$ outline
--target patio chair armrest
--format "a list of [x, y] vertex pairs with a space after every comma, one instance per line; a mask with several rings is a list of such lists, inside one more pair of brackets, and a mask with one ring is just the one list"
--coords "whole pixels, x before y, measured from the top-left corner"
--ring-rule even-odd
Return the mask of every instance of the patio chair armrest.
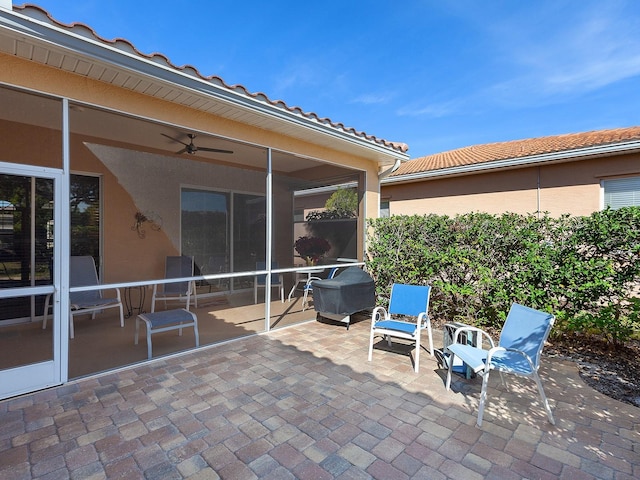
[[521, 355], [528, 363], [531, 369], [531, 371], [535, 371], [535, 367], [533, 362], [531, 358], [523, 351], [516, 349], [512, 348], [508, 348], [497, 346], [490, 349], [487, 355], [487, 366], [490, 368], [492, 356], [498, 351], [502, 351], [515, 353]]
[[321, 277], [313, 276], [307, 279], [305, 287], [309, 287], [313, 281], [319, 280], [323, 280], [322, 279]]
[[375, 307], [372, 313], [372, 329], [376, 322], [384, 320], [388, 320], [390, 317], [385, 307], [379, 306], [380, 307]]
[[422, 325], [425, 327], [429, 325], [430, 323], [430, 318], [427, 312], [421, 312], [418, 316], [417, 321], [417, 325]]
[[453, 343], [459, 343], [459, 334], [467, 332], [477, 333], [480, 337], [477, 343], [479, 349], [482, 345], [482, 337], [485, 336], [489, 343], [490, 348], [494, 348], [495, 344], [493, 340], [489, 334], [485, 331], [479, 328], [471, 326], [464, 326], [456, 329], [453, 336]]
[[118, 301], [121, 301], [121, 295], [120, 288], [116, 287], [114, 287], [113, 290], [115, 290]]

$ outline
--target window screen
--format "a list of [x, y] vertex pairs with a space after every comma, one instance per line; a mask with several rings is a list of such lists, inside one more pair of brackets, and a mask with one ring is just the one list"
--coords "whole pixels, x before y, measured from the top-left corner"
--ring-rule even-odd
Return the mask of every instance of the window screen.
[[388, 200], [381, 200], [380, 203], [380, 217], [383, 218], [390, 217], [390, 201]]

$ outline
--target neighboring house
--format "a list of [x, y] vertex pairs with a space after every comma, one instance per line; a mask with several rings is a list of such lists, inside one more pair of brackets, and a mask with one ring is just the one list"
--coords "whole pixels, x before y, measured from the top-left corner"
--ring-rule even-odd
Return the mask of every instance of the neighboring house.
[[[253, 284], [258, 261], [275, 260], [291, 278], [296, 260], [292, 254], [297, 191], [350, 182], [357, 186], [360, 202], [356, 241], [358, 258], [363, 259], [365, 218], [378, 215], [380, 173], [407, 159], [407, 145], [387, 141], [247, 90], [241, 85], [229, 86], [219, 77], [203, 75], [191, 66], [178, 67], [161, 54], [145, 55], [124, 39], [106, 40], [85, 24], [61, 24], [41, 8], [31, 5], [13, 7], [10, 0], [0, 0], [0, 204], [2, 208], [2, 250], [6, 253], [0, 276], [0, 326], [39, 321], [46, 294], [55, 294], [52, 340], [41, 349], [34, 347], [33, 338], [15, 338], [25, 342], [22, 352], [42, 354], [43, 359], [15, 359], [16, 365], [0, 364], [0, 398], [68, 381], [69, 355], [68, 321], [69, 255], [93, 255], [103, 284], [146, 282], [163, 278], [166, 255], [194, 255], [197, 272], [232, 272], [236, 274], [227, 284], [231, 290], [249, 290]], [[270, 318], [269, 301], [265, 301], [264, 318]]]
[[630, 127], [470, 146], [415, 159], [401, 165], [397, 170], [382, 180], [381, 197], [381, 215], [412, 214], [441, 214], [452, 215], [473, 212], [484, 212], [499, 214], [504, 212], [527, 213], [548, 212], [555, 217], [563, 214], [586, 215], [609, 206], [640, 205], [640, 127]]

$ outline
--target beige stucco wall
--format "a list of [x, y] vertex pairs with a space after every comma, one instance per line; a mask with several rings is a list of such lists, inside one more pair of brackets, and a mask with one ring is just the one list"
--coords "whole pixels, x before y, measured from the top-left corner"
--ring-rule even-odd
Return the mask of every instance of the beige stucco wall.
[[640, 174], [640, 154], [628, 154], [539, 166], [400, 184], [382, 184], [382, 199], [390, 199], [390, 214], [427, 214], [452, 215], [473, 212], [485, 212], [493, 214], [508, 212], [523, 214], [538, 212], [548, 212], [555, 217], [563, 214], [588, 215], [601, 208], [601, 180]]
[[[145, 208], [150, 202], [149, 198], [158, 192], [179, 194], [179, 183], [207, 187], [217, 187], [216, 182], [197, 172], [171, 177], [169, 183], [148, 170], [124, 172], [118, 166], [133, 160], [131, 151], [118, 159], [118, 144], [107, 154], [103, 148], [100, 153], [87, 147], [85, 138], [71, 138], [71, 167], [73, 172], [100, 175], [103, 183], [104, 281], [111, 282], [161, 278], [164, 268], [162, 262], [148, 262], [149, 257], [156, 259], [179, 253], [175, 208], [162, 214], [163, 228], [160, 232], [148, 231], [145, 239], [141, 241], [131, 229], [135, 212]], [[218, 134], [222, 136], [297, 154], [368, 172], [368, 179], [376, 174], [377, 164], [369, 160], [274, 133], [149, 97], [83, 77], [62, 72], [54, 69], [6, 55], [0, 54], [0, 82], [64, 97], [120, 111], [138, 116]], [[58, 143], [53, 154], [42, 156], [42, 149], [34, 148], [32, 153], [5, 152], [1, 160], [17, 163], [61, 167], [60, 147]], [[279, 215], [284, 225], [274, 227], [276, 255], [291, 254], [292, 215], [283, 213]], [[274, 185], [274, 212], [291, 212], [291, 198]], [[377, 214], [377, 183], [367, 182], [366, 206]], [[253, 186], [253, 180], [244, 178], [242, 192], [261, 192], [265, 181], [263, 176], [260, 188]], [[224, 176], [216, 179], [229, 189], [233, 188]], [[58, 142], [57, 132], [47, 132], [52, 143]], [[363, 236], [359, 235], [359, 251], [363, 250]], [[30, 132], [25, 138], [40, 138]], [[176, 198], [166, 197], [166, 203], [173, 202]], [[373, 214], [363, 210], [362, 215]], [[97, 138], [94, 143], [104, 143]], [[175, 164], [180, 160], [170, 159]]]

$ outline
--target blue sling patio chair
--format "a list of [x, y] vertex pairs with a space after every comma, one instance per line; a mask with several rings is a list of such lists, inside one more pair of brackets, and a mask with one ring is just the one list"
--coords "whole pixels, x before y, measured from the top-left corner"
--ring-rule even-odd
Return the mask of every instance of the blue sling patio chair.
[[[305, 284], [303, 288], [304, 292], [303, 295], [302, 310], [304, 311], [308, 306], [308, 295], [313, 292], [313, 281], [324, 279], [318, 276], [310, 276]], [[340, 267], [334, 267], [330, 269], [327, 279], [333, 279], [336, 275]]]
[[421, 334], [422, 330], [427, 330], [431, 357], [434, 353], [431, 326], [428, 311], [431, 287], [425, 286], [398, 284], [393, 284], [388, 309], [380, 306], [373, 309], [368, 360], [372, 360], [374, 337], [383, 336], [391, 347], [391, 338], [407, 339], [415, 343], [414, 370], [419, 372], [419, 361], [421, 345]]
[[[483, 377], [477, 422], [478, 427], [482, 426], [482, 421], [489, 375], [492, 370], [496, 370], [502, 374], [507, 373], [523, 377], [532, 378], [536, 384], [550, 423], [555, 425], [555, 421], [545, 394], [538, 372], [542, 350], [555, 319], [553, 315], [515, 303], [511, 307], [501, 332], [497, 347], [486, 331], [470, 326], [464, 326], [457, 329], [454, 335], [454, 343], [446, 347], [451, 355], [447, 370], [446, 389], [450, 390], [451, 374], [454, 357], [458, 357], [475, 373]], [[464, 331], [478, 336], [477, 346], [457, 342], [459, 337]], [[486, 339], [491, 348], [487, 350], [482, 348], [482, 338]]]

